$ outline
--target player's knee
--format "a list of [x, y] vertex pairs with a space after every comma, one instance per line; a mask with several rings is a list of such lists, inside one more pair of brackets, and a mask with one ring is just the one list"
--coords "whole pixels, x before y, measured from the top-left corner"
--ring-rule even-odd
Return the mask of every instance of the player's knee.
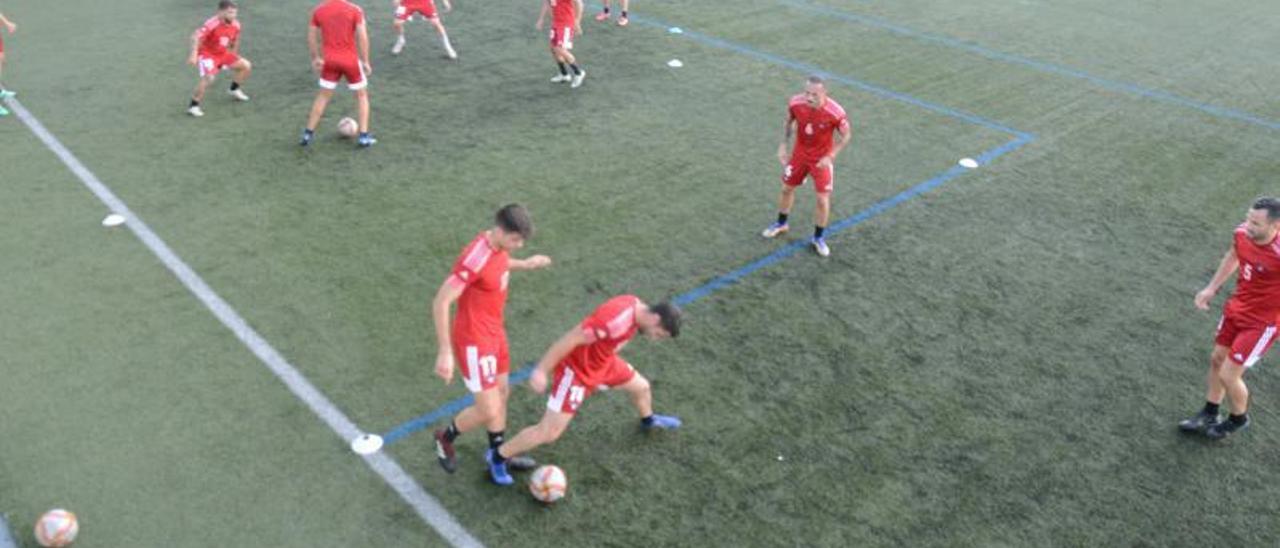
[[242, 59], [241, 62], [242, 65], [241, 70], [246, 71], [246, 72], [252, 70], [252, 63], [246, 59]]
[[648, 380], [644, 377], [638, 374], [637, 374], [631, 382], [632, 383], [634, 392], [642, 393], [650, 391], [651, 386]]

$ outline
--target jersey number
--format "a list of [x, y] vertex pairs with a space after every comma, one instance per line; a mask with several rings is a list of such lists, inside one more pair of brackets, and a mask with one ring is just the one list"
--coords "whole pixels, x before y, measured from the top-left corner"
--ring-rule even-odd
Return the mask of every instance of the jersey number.
[[579, 386], [573, 386], [570, 388], [569, 399], [570, 407], [576, 411], [585, 399], [585, 387]]
[[1246, 263], [1242, 271], [1242, 278], [1246, 281], [1251, 280], [1252, 276], [1252, 266], [1253, 265]]
[[495, 356], [481, 356], [478, 361], [482, 376], [485, 378], [492, 378], [496, 376], [497, 364], [497, 360]]

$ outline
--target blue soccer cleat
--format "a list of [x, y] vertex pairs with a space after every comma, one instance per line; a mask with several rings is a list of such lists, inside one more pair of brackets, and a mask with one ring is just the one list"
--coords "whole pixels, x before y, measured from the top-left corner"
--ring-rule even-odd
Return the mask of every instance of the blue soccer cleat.
[[300, 146], [306, 147], [313, 141], [314, 137], [314, 131], [310, 129], [304, 129], [300, 141]]
[[358, 139], [358, 145], [363, 148], [367, 148], [377, 143], [377, 140], [369, 133], [362, 133]]
[[659, 429], [664, 430], [674, 430], [679, 428], [682, 423], [679, 417], [654, 414], [647, 419], [641, 421], [644, 429], [649, 430]]
[[498, 485], [508, 486], [514, 484], [514, 478], [508, 473], [506, 462], [496, 463], [493, 458], [495, 450], [491, 448], [485, 451], [485, 460], [488, 465], [489, 469], [490, 478], [492, 482]]

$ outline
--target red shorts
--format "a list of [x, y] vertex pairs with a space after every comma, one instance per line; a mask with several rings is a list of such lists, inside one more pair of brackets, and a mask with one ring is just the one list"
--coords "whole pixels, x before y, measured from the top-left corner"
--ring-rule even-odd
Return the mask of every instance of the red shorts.
[[509, 357], [507, 341], [504, 336], [500, 339], [480, 339], [472, 340], [455, 337], [452, 344], [456, 362], [460, 363], [463, 379], [467, 389], [473, 393], [478, 393], [497, 386], [499, 377], [509, 374]]
[[240, 58], [237, 54], [230, 52], [226, 52], [220, 55], [200, 53], [198, 57], [197, 64], [200, 76], [203, 77], [215, 75], [224, 69], [239, 62]]
[[572, 38], [573, 40], [573, 25], [559, 26], [553, 24], [550, 34], [550, 43], [552, 47], [559, 47], [570, 51], [573, 47]]
[[331, 90], [336, 88], [339, 80], [345, 78], [350, 90], [360, 90], [368, 86], [361, 64], [355, 57], [347, 59], [325, 59], [319, 82], [319, 87]]
[[1246, 367], [1251, 367], [1264, 355], [1274, 342], [1277, 329], [1275, 325], [1271, 325], [1242, 322], [1235, 318], [1225, 315], [1220, 319], [1215, 340], [1215, 344], [1229, 348], [1229, 359], [1236, 364]]
[[552, 374], [551, 390], [547, 405], [548, 410], [562, 413], [575, 414], [582, 403], [599, 387], [605, 388], [622, 385], [630, 381], [635, 377], [636, 373], [630, 364], [615, 356], [608, 365], [602, 382], [596, 386], [588, 386], [582, 383], [580, 378], [573, 369], [565, 363], [559, 364]]
[[782, 180], [785, 185], [792, 187], [797, 187], [802, 185], [806, 177], [811, 176], [814, 182], [815, 191], [820, 194], [832, 193], [834, 180], [834, 167], [822, 168], [817, 167], [817, 161], [805, 161], [797, 159], [793, 156], [784, 170]]
[[434, 0], [402, 0], [395, 10], [395, 18], [400, 21], [409, 21], [415, 13], [419, 14], [426, 19], [433, 19], [437, 18], [436, 8], [434, 4]]

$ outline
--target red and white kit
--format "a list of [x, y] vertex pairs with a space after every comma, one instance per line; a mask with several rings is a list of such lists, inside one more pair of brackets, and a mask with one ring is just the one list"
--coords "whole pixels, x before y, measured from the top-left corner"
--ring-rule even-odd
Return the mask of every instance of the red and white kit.
[[1237, 282], [1235, 291], [1225, 304], [1222, 318], [1219, 323], [1215, 340], [1216, 344], [1230, 348], [1229, 357], [1234, 363], [1248, 367], [1254, 365], [1274, 343], [1277, 321], [1280, 317], [1280, 237], [1262, 245], [1256, 244], [1248, 235], [1244, 224], [1236, 227], [1233, 246], [1238, 260]]
[[336, 89], [339, 80], [345, 78], [350, 90], [359, 90], [368, 86], [357, 52], [355, 35], [357, 27], [365, 21], [363, 10], [358, 6], [343, 0], [328, 0], [314, 9], [310, 25], [321, 29], [323, 40], [323, 64], [319, 84], [323, 89]]
[[197, 31], [198, 36], [197, 65], [201, 77], [213, 75], [238, 62], [240, 57], [228, 49], [237, 41], [241, 28], [239, 21], [228, 23], [216, 16], [207, 20]]
[[504, 310], [508, 293], [509, 271], [509, 256], [507, 252], [493, 248], [489, 243], [486, 232], [481, 232], [464, 249], [456, 260], [447, 283], [464, 289], [457, 302], [457, 312], [451, 328], [451, 341], [455, 358], [460, 364], [466, 386], [471, 392], [476, 393], [496, 386], [498, 377], [509, 373], [509, 355], [504, 323]]
[[552, 376], [551, 391], [547, 406], [549, 410], [571, 414], [575, 413], [588, 396], [600, 387], [619, 386], [632, 380], [636, 374], [632, 366], [616, 355], [637, 332], [636, 309], [640, 304], [639, 298], [632, 295], [622, 295], [608, 300], [580, 323], [579, 327], [591, 342], [577, 347], [555, 368]]
[[789, 100], [789, 119], [796, 121], [797, 135], [791, 158], [785, 167], [782, 179], [784, 184], [792, 187], [801, 186], [808, 175], [813, 177], [816, 192], [820, 194], [830, 193], [833, 189], [834, 178], [833, 167], [821, 168], [816, 166], [820, 159], [830, 153], [833, 147], [833, 133], [838, 129], [848, 136], [850, 127], [845, 111], [837, 102], [828, 97], [821, 107], [815, 109], [809, 105], [804, 95], [796, 95]]

